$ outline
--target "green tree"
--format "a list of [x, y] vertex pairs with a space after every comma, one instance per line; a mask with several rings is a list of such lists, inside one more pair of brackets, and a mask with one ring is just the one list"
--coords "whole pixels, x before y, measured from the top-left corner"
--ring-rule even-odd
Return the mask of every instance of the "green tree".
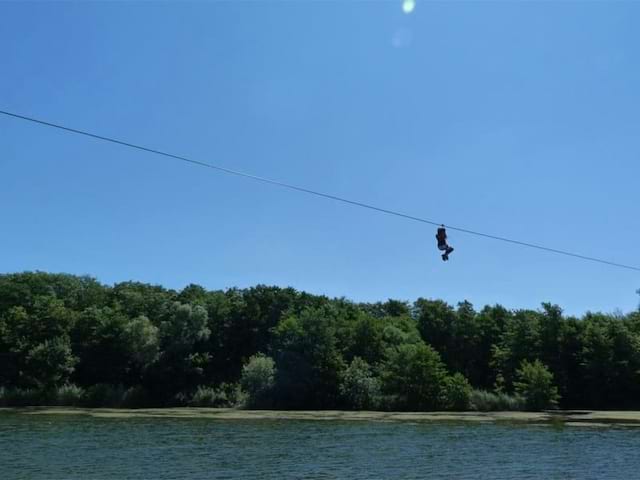
[[479, 389], [489, 389], [496, 384], [496, 377], [501, 374], [493, 368], [494, 364], [500, 366], [502, 363], [496, 360], [495, 350], [500, 342], [502, 333], [505, 329], [505, 325], [509, 320], [512, 313], [500, 305], [497, 305], [484, 307], [477, 316], [477, 320], [479, 332], [479, 340], [475, 357], [474, 362], [475, 367], [473, 373], [468, 380]]
[[15, 306], [10, 308], [0, 316], [0, 385], [12, 386], [19, 385], [24, 367], [24, 354], [30, 347], [30, 343], [21, 332], [28, 333], [29, 320], [28, 315], [24, 307], [20, 306]]
[[395, 396], [397, 400], [397, 407], [406, 410], [434, 410], [442, 407], [443, 392], [446, 376], [446, 369], [437, 352], [428, 345], [422, 343], [402, 345], [391, 351], [388, 359], [382, 366], [382, 380], [385, 393]]
[[374, 376], [371, 368], [367, 362], [359, 357], [355, 357], [343, 373], [340, 385], [340, 393], [346, 405], [350, 408], [358, 410], [374, 409], [378, 406], [380, 398], [380, 381]]
[[123, 282], [117, 284], [110, 290], [109, 295], [110, 306], [121, 311], [130, 318], [141, 316], [147, 316], [157, 327], [162, 319], [167, 315], [167, 311], [177, 299], [177, 294], [175, 291], [166, 289], [158, 285], [152, 285], [139, 282]]
[[298, 315], [288, 317], [281, 321], [274, 330], [277, 373], [276, 380], [276, 398], [278, 405], [287, 408], [333, 408], [337, 404], [339, 379], [344, 368], [344, 362], [337, 343], [336, 324], [340, 322], [337, 309], [327, 308], [310, 308], [304, 310]]
[[411, 308], [408, 302], [391, 299], [389, 299], [385, 302], [378, 302], [373, 304], [363, 303], [358, 306], [362, 311], [376, 318], [393, 317], [406, 317], [411, 315]]
[[276, 372], [275, 363], [273, 359], [263, 354], [258, 354], [253, 356], [249, 359], [248, 363], [243, 366], [240, 382], [243, 391], [247, 393], [248, 397], [248, 406], [252, 407], [265, 408], [271, 405], [271, 398], [272, 392], [275, 382], [275, 376]]
[[79, 358], [79, 364], [74, 375], [74, 381], [87, 387], [96, 383], [134, 385], [140, 382], [143, 371], [156, 360], [159, 354], [159, 342], [158, 329], [146, 317], [141, 316], [131, 320], [121, 312], [108, 307], [86, 309], [80, 314], [71, 333], [73, 349]]
[[42, 272], [25, 272], [12, 274], [0, 274], [0, 313], [14, 307], [21, 306], [29, 310], [34, 306], [38, 298], [47, 297], [63, 301], [65, 307], [74, 310], [80, 310], [92, 306], [102, 306], [106, 302], [109, 288], [103, 286], [93, 278], [86, 276], [77, 276], [66, 274], [54, 274]]
[[472, 387], [468, 380], [461, 373], [455, 373], [454, 375], [446, 377], [444, 384], [444, 403], [446, 410], [463, 411], [469, 410], [471, 401]]
[[637, 403], [636, 399], [640, 394], [640, 334], [635, 331], [634, 321], [600, 314], [586, 314], [584, 322], [585, 326], [582, 341], [583, 348], [581, 353], [582, 367], [582, 372], [589, 401], [595, 408], [633, 408]]
[[51, 387], [57, 382], [65, 382], [72, 371], [76, 361], [69, 344], [69, 331], [75, 320], [74, 312], [66, 308], [63, 301], [51, 296], [32, 297], [29, 307], [17, 306], [11, 307], [2, 317], [2, 343], [8, 346], [4, 361], [8, 364], [2, 369], [8, 385], [28, 387]]
[[520, 310], [513, 313], [505, 324], [500, 342], [494, 346], [491, 364], [497, 377], [501, 378], [507, 391], [511, 391], [518, 367], [524, 360], [533, 361], [538, 357], [540, 341], [540, 315], [537, 311], [525, 310]]
[[549, 408], [555, 407], [559, 399], [559, 395], [557, 389], [553, 383], [553, 375], [543, 363], [538, 360], [531, 362], [524, 360], [516, 373], [517, 380], [514, 385], [517, 393], [524, 397], [528, 409], [536, 411]]
[[186, 304], [199, 305], [206, 306], [207, 300], [207, 291], [202, 286], [194, 284], [190, 284], [177, 294], [177, 300], [181, 303]]
[[69, 338], [65, 336], [59, 336], [38, 344], [29, 349], [26, 353], [24, 362], [25, 368], [25, 377], [29, 385], [48, 389], [67, 382], [74, 369], [77, 359], [72, 353]]
[[194, 306], [173, 301], [165, 310], [158, 330], [160, 352], [157, 360], [145, 370], [142, 380], [142, 384], [160, 404], [184, 405], [190, 395], [197, 387], [205, 383], [205, 372], [210, 362], [211, 356], [206, 349], [206, 343], [210, 336], [207, 311], [203, 306], [199, 305]]
[[205, 341], [209, 338], [210, 332], [207, 322], [207, 312], [205, 308], [199, 305], [195, 306], [173, 302], [164, 317], [160, 325], [160, 337], [162, 344], [164, 350], [182, 352], [191, 350], [197, 342]]
[[210, 348], [213, 355], [211, 377], [217, 381], [236, 381], [240, 373], [240, 369], [249, 357], [259, 352], [271, 353], [273, 329], [286, 314], [299, 312], [299, 304], [305, 300], [293, 289], [259, 285], [246, 290], [232, 289], [225, 292], [215, 292], [207, 296], [206, 303], [210, 319], [209, 326], [212, 333]]
[[386, 348], [384, 333], [385, 324], [387, 319], [374, 317], [366, 314], [361, 314], [353, 324], [349, 335], [350, 339], [345, 358], [349, 360], [359, 357], [370, 365], [376, 364], [383, 360]]
[[555, 387], [563, 408], [640, 408], [640, 309], [627, 315], [588, 313], [581, 318], [564, 316], [560, 306], [544, 303], [539, 311], [525, 310], [510, 311], [498, 305], [484, 307], [478, 313], [468, 301], [453, 307], [443, 301], [419, 299], [412, 305], [398, 300], [356, 304], [346, 299], [312, 295], [292, 289], [260, 285], [251, 288], [210, 291], [192, 284], [178, 292], [158, 286], [131, 281], [105, 287], [91, 277], [39, 272], [0, 274], [0, 387], [31, 389], [30, 401], [70, 380], [81, 387], [67, 386], [69, 392], [85, 390], [95, 404], [122, 404], [125, 393], [140, 405], [174, 405], [188, 403], [198, 391], [203, 403], [225, 405], [235, 402], [240, 380], [257, 400], [273, 381], [270, 397], [277, 408], [333, 408], [346, 405], [356, 408], [370, 408], [380, 386], [380, 407], [404, 409], [465, 408], [469, 388], [496, 389], [499, 394], [479, 393], [475, 397], [494, 397], [493, 406], [518, 407], [521, 396], [512, 396], [514, 389], [545, 390], [548, 374], [552, 378], [548, 404], [553, 404]]
[[382, 337], [385, 353], [398, 347], [405, 344], [419, 344], [423, 343], [416, 323], [411, 317], [402, 316], [400, 317], [388, 317], [384, 319], [384, 326], [382, 330]]
[[128, 358], [129, 350], [124, 341], [124, 330], [128, 320], [125, 315], [108, 307], [92, 307], [84, 310], [79, 316], [71, 332], [73, 350], [79, 358], [79, 363], [74, 376], [74, 381], [83, 386], [90, 386], [98, 383], [111, 384], [128, 383]]
[[611, 374], [614, 369], [614, 356], [613, 341], [609, 334], [608, 317], [601, 315], [588, 313], [583, 320], [583, 329], [581, 337], [582, 348], [580, 353], [581, 365], [581, 375], [584, 380], [584, 407], [588, 406], [594, 408], [605, 408], [609, 396], [615, 388]]
[[424, 342], [432, 346], [445, 360], [449, 355], [449, 348], [452, 344], [453, 325], [456, 319], [456, 314], [453, 308], [448, 304], [440, 300], [427, 300], [420, 297], [414, 304], [414, 309], [420, 333]]
[[458, 304], [451, 326], [451, 337], [446, 349], [447, 353], [447, 357], [442, 357], [449, 370], [462, 373], [465, 378], [479, 378], [481, 366], [479, 362], [481, 360], [480, 356], [481, 332], [477, 315], [471, 302], [465, 301]]
[[124, 327], [124, 331], [123, 340], [129, 351], [132, 367], [137, 374], [141, 373], [150, 365], [157, 360], [159, 353], [159, 330], [146, 316], [138, 316], [127, 323]]

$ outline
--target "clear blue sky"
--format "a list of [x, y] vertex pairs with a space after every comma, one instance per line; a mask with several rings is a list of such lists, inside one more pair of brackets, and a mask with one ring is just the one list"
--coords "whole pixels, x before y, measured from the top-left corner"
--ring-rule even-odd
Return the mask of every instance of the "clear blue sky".
[[[418, 2], [412, 14], [403, 14], [401, 1], [267, 1], [232, 2], [120, 2], [0, 3], [0, 108], [10, 110], [446, 223], [639, 266], [640, 262], [640, 2]], [[424, 297], [531, 308], [550, 300], [574, 315], [594, 310], [627, 312], [637, 307], [640, 274], [452, 232], [449, 238], [456, 249], [449, 263], [442, 262], [435, 247], [434, 228], [2, 117], [0, 121], [0, 272], [35, 270], [89, 274], [107, 283], [132, 279], [180, 288], [193, 281], [211, 289], [266, 283], [362, 301]]]

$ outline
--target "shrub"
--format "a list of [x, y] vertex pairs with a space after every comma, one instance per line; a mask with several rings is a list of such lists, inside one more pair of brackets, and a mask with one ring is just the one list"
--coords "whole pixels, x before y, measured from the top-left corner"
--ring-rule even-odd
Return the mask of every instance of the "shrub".
[[133, 408], [142, 407], [150, 404], [148, 393], [140, 386], [125, 389], [122, 385], [96, 384], [86, 389], [72, 384], [67, 384], [46, 390], [11, 388], [0, 387], [0, 406], [27, 406], [46, 405], [69, 406], [108, 407], [115, 408], [124, 407]]
[[52, 395], [52, 403], [59, 406], [80, 406], [85, 404], [86, 400], [86, 391], [82, 388], [73, 384], [65, 384], [55, 389]]
[[240, 385], [237, 383], [221, 383], [218, 389], [223, 391], [227, 400], [227, 404], [222, 406], [230, 407], [234, 407], [241, 406], [247, 400], [246, 395], [242, 390]]
[[97, 384], [88, 388], [86, 392], [86, 405], [90, 407], [107, 407], [116, 408], [121, 406], [125, 388], [121, 385]]
[[523, 397], [519, 395], [509, 395], [505, 393], [499, 392], [494, 393], [482, 390], [472, 390], [470, 397], [470, 409], [478, 411], [517, 411], [524, 410], [525, 406], [525, 402]]
[[202, 407], [215, 407], [219, 408], [228, 407], [234, 407], [240, 405], [244, 399], [240, 387], [236, 384], [222, 383], [217, 388], [205, 386], [199, 386], [189, 402], [189, 406]]
[[536, 360], [532, 363], [525, 360], [521, 364], [520, 368], [516, 372], [517, 382], [514, 382], [515, 390], [525, 398], [527, 409], [536, 411], [556, 407], [560, 396], [559, 396], [557, 387], [553, 385], [553, 375], [541, 361]]
[[127, 389], [123, 394], [121, 400], [121, 406], [127, 408], [142, 408], [150, 405], [151, 401], [147, 390], [140, 386], [135, 386]]
[[220, 406], [220, 404], [226, 402], [226, 398], [224, 395], [220, 395], [213, 387], [199, 386], [193, 396], [188, 405], [199, 407], [213, 407]]
[[472, 387], [466, 378], [461, 373], [455, 373], [455, 374], [446, 378], [444, 382], [444, 399], [443, 403], [448, 410], [461, 411], [469, 410], [471, 403], [471, 397]]
[[28, 406], [33, 406], [42, 405], [44, 400], [42, 392], [39, 390], [33, 389], [11, 388], [3, 388], [0, 389], [0, 405], [9, 407]]
[[390, 393], [384, 393], [379, 396], [377, 403], [377, 409], [384, 411], [397, 411], [401, 410], [406, 409], [406, 399], [404, 396]]
[[183, 392], [179, 392], [168, 400], [167, 406], [172, 407], [183, 407], [189, 405], [191, 400], [191, 396]]

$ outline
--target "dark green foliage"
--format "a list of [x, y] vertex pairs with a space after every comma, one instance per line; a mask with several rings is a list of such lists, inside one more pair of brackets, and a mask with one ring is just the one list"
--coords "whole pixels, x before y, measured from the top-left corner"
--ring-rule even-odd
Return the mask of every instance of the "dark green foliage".
[[359, 304], [360, 309], [369, 315], [377, 318], [411, 316], [411, 305], [407, 302], [390, 299], [388, 301], [383, 303], [379, 302], [374, 304]]
[[165, 314], [167, 309], [177, 300], [177, 293], [171, 290], [167, 290], [160, 286], [154, 285], [150, 285], [137, 282], [123, 282], [116, 285], [108, 290], [109, 296], [109, 305], [116, 306], [124, 312], [129, 317], [145, 316], [150, 319], [157, 325]]
[[0, 407], [12, 407], [33, 406], [47, 404], [49, 403], [46, 398], [44, 390], [14, 387], [0, 387]]
[[496, 373], [502, 381], [504, 386], [508, 391], [512, 390], [517, 368], [525, 360], [534, 360], [537, 356], [540, 346], [539, 326], [540, 314], [534, 311], [520, 310], [509, 316], [504, 326], [500, 341], [493, 348], [492, 365]]
[[38, 302], [39, 297], [44, 297], [60, 299], [67, 308], [78, 311], [91, 306], [103, 306], [107, 300], [108, 291], [98, 282], [93, 278], [85, 276], [76, 276], [65, 274], [50, 274], [42, 272], [26, 272], [16, 274], [0, 275], [0, 312], [16, 306], [21, 306], [30, 311]]
[[476, 347], [475, 358], [472, 362], [472, 369], [469, 378], [470, 382], [477, 387], [486, 389], [495, 386], [497, 372], [493, 368], [493, 357], [494, 347], [499, 343], [506, 324], [511, 315], [509, 311], [498, 305], [495, 306], [486, 306], [477, 314], [478, 336]]
[[638, 331], [636, 318], [633, 314], [627, 319], [597, 314], [587, 314], [585, 318], [582, 333], [583, 340], [580, 355], [586, 399], [589, 403], [601, 408], [611, 405], [617, 408], [632, 408], [640, 395], [640, 335]]
[[106, 287], [90, 277], [36, 272], [0, 275], [0, 403], [6, 405], [46, 404], [129, 407], [184, 405], [232, 406], [243, 405], [253, 408], [342, 408], [491, 410], [525, 408], [549, 408], [557, 401], [562, 408], [640, 408], [640, 310], [625, 316], [588, 313], [581, 319], [566, 317], [557, 305], [543, 303], [540, 310], [508, 310], [498, 305], [476, 309], [466, 300], [454, 307], [440, 300], [418, 299], [414, 304], [396, 300], [367, 304], [306, 294], [293, 289], [260, 285], [251, 288], [210, 291], [192, 284], [179, 291], [137, 282], [125, 282]]
[[[445, 361], [449, 361], [452, 356], [450, 351], [453, 344], [453, 326], [456, 321], [456, 314], [453, 308], [444, 302], [439, 300], [427, 300], [420, 298], [415, 303], [416, 318], [419, 330], [423, 340], [437, 350]], [[451, 358], [451, 361], [459, 362], [459, 360]]]
[[142, 316], [131, 319], [121, 312], [108, 307], [100, 308], [86, 308], [80, 315], [71, 333], [73, 340], [73, 347], [80, 360], [74, 376], [79, 384], [87, 386], [97, 383], [117, 383], [134, 384], [140, 381], [142, 373], [147, 366], [154, 362], [158, 355], [158, 330], [146, 317]]
[[350, 325], [350, 331], [344, 334], [350, 336], [349, 345], [345, 353], [345, 360], [351, 360], [358, 356], [370, 365], [375, 364], [383, 360], [387, 346], [384, 331], [390, 319], [385, 318], [379, 318], [366, 315], [360, 315], [355, 322]]
[[292, 315], [282, 320], [274, 329], [274, 341], [277, 372], [275, 390], [276, 405], [281, 408], [299, 409], [304, 408], [333, 408], [337, 405], [339, 379], [344, 367], [344, 360], [338, 347], [337, 328], [341, 313], [338, 308], [307, 308], [297, 315]]
[[88, 387], [86, 391], [86, 405], [90, 407], [105, 407], [116, 408], [121, 406], [122, 400], [125, 390], [125, 388], [121, 385], [112, 385], [100, 383]]
[[284, 289], [259, 285], [245, 290], [231, 289], [225, 292], [208, 292], [204, 299], [209, 316], [209, 327], [212, 333], [207, 348], [212, 354], [208, 372], [211, 379], [217, 382], [237, 381], [242, 367], [252, 355], [258, 352], [271, 353], [273, 329], [286, 314], [298, 312], [304, 308], [323, 301], [323, 297], [312, 297], [306, 294], [301, 294], [290, 288]]
[[121, 404], [120, 406], [124, 408], [141, 408], [146, 406], [153, 405], [153, 401], [150, 396], [148, 391], [144, 387], [140, 386], [133, 386], [125, 390], [122, 396]]
[[[208, 327], [208, 315], [206, 309], [200, 305], [183, 304], [177, 301], [173, 301], [168, 305], [164, 307], [158, 331], [160, 350], [157, 360], [148, 366], [142, 379], [142, 385], [149, 391], [153, 398], [175, 404], [175, 395], [187, 391], [206, 381], [204, 373], [210, 360], [210, 354], [202, 350], [211, 333]], [[143, 325], [142, 331], [146, 330], [149, 335], [156, 333], [150, 325]], [[145, 343], [153, 345], [151, 338], [146, 338]]]

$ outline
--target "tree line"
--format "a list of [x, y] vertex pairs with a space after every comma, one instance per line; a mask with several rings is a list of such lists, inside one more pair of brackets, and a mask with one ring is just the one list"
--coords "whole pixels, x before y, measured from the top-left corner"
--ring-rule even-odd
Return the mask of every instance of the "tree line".
[[596, 409], [640, 409], [640, 310], [626, 315], [587, 313], [581, 318], [564, 315], [560, 307], [544, 302], [539, 310], [510, 310], [496, 304], [477, 310], [466, 300], [454, 306], [440, 300], [420, 298], [412, 303], [397, 300], [375, 303], [360, 303], [271, 286], [209, 291], [195, 284], [178, 291], [139, 282], [122, 282], [109, 287], [88, 276], [28, 272], [0, 275], [0, 405], [55, 404], [93, 406], [243, 406], [247, 408], [300, 409], [463, 410], [573, 408]]

